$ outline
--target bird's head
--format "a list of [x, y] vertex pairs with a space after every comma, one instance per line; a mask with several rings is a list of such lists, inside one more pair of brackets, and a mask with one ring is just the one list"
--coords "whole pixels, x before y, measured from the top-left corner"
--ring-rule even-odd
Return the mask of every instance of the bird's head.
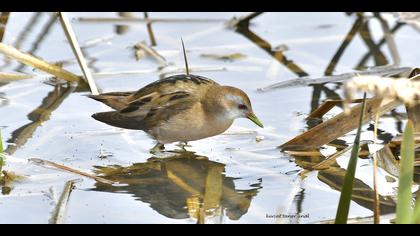
[[237, 88], [229, 86], [221, 86], [218, 91], [213, 94], [210, 94], [210, 96], [214, 96], [219, 108], [220, 108], [221, 118], [233, 120], [239, 118], [246, 118], [250, 120], [263, 129], [263, 124], [257, 117], [254, 113], [252, 107], [250, 100], [247, 94], [241, 90]]

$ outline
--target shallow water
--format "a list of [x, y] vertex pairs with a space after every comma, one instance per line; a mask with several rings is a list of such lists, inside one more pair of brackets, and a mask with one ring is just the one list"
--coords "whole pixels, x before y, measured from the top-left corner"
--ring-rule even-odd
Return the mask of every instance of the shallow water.
[[[47, 84], [49, 75], [11, 60], [1, 59], [0, 66], [2, 72], [19, 71], [38, 75], [32, 79], [0, 84], [0, 110], [2, 134], [8, 156], [5, 169], [27, 177], [12, 184], [10, 193], [0, 195], [0, 223], [48, 223], [66, 181], [81, 178], [72, 192], [67, 207], [64, 223], [251, 223], [311, 223], [334, 218], [339, 197], [338, 191], [348, 159], [348, 154], [338, 159], [335, 167], [325, 171], [311, 171], [305, 179], [298, 178], [298, 172], [309, 162], [317, 162], [316, 158], [296, 158], [280, 151], [277, 147], [307, 129], [306, 116], [327, 98], [337, 98], [342, 95], [340, 84], [294, 87], [260, 93], [257, 89], [279, 82], [307, 75], [315, 78], [324, 76], [327, 68], [348, 33], [357, 20], [356, 16], [343, 13], [291, 13], [265, 13], [252, 20], [249, 26], [242, 26], [236, 31], [226, 26], [225, 22], [248, 13], [149, 13], [150, 18], [163, 18], [220, 19], [224, 21], [194, 22], [156, 22], [151, 25], [156, 43], [155, 49], [170, 63], [168, 75], [180, 73], [175, 70], [184, 68], [180, 37], [185, 41], [190, 69], [195, 73], [210, 78], [220, 83], [241, 88], [250, 96], [255, 112], [266, 127], [260, 129], [247, 120], [237, 120], [225, 134], [190, 143], [189, 152], [153, 156], [148, 152], [155, 142], [142, 132], [121, 129], [108, 126], [91, 118], [92, 113], [109, 110], [106, 106], [86, 97], [88, 90]], [[160, 65], [150, 56], [136, 62], [132, 46], [141, 41], [150, 44], [150, 36], [145, 23], [112, 23], [80, 21], [78, 17], [117, 17], [117, 13], [68, 13], [81, 46], [101, 37], [105, 41], [83, 49], [98, 87], [102, 92], [135, 90], [163, 76], [157, 69]], [[10, 15], [3, 41], [51, 62], [63, 62], [64, 68], [77, 74], [81, 73], [60, 25], [50, 13], [14, 13]], [[351, 73], [356, 68], [395, 64], [386, 42], [376, 51], [360, 34], [356, 34], [339, 59], [331, 74]], [[371, 202], [367, 201], [372, 187], [372, 166], [370, 160], [359, 160], [357, 174], [360, 199], [353, 200], [349, 217], [372, 216]], [[409, 25], [401, 25], [394, 34], [401, 66], [418, 67], [419, 56], [412, 51], [420, 41], [419, 31]], [[80, 176], [31, 164], [26, 160], [34, 157], [45, 159], [87, 172], [96, 173], [121, 183], [116, 186], [108, 186]], [[396, 184], [385, 182], [385, 172], [380, 169], [380, 193], [383, 197], [382, 213], [393, 212], [393, 201], [387, 197], [394, 194]], [[405, 113], [401, 106], [393, 114], [381, 119], [380, 128], [391, 136], [401, 132], [401, 124], [396, 113]], [[384, 36], [379, 19], [366, 17], [366, 29], [361, 31], [377, 44]], [[220, 60], [202, 54], [226, 55], [235, 53], [246, 55], [230, 60]], [[382, 14], [392, 28], [398, 23], [392, 14]], [[365, 125], [362, 139], [372, 139], [372, 133]], [[300, 218], [272, 217], [276, 215], [292, 215], [299, 212]], [[354, 137], [352, 132], [342, 139], [351, 143]], [[328, 117], [342, 111], [338, 108], [334, 108]], [[365, 63], [360, 61], [368, 54], [372, 54]], [[178, 149], [175, 145], [167, 145], [170, 150]], [[133, 13], [138, 17], [143, 17], [143, 13]], [[335, 150], [324, 149], [326, 154]]]

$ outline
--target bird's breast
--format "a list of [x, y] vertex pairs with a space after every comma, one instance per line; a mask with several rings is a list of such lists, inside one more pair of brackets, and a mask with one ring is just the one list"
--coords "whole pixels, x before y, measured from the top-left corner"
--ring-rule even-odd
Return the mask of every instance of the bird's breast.
[[160, 143], [168, 143], [181, 141], [185, 142], [197, 140], [217, 135], [222, 133], [230, 127], [233, 121], [228, 119], [224, 120], [216, 119], [213, 114], [208, 114], [202, 107], [201, 103], [198, 103], [189, 109], [175, 116], [153, 128], [151, 133]]

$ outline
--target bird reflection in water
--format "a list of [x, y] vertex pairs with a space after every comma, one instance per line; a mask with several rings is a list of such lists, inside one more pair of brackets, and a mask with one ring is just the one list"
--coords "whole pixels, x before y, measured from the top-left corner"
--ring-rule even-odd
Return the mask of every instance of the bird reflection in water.
[[149, 204], [154, 210], [167, 217], [175, 219], [183, 219], [190, 218], [195, 220], [199, 223], [211, 222], [220, 223], [225, 215], [231, 220], [237, 220], [245, 214], [250, 206], [252, 198], [256, 196], [261, 186], [261, 180], [254, 184], [250, 185], [247, 190], [236, 189], [234, 181], [238, 178], [227, 177], [225, 174], [225, 164], [211, 161], [206, 157], [196, 155], [192, 152], [185, 151], [166, 158], [151, 157], [144, 163], [137, 163], [127, 167], [118, 166], [118, 165], [103, 167], [97, 166], [95, 172], [105, 178], [122, 183], [118, 186], [112, 186], [97, 182], [92, 190], [117, 193], [124, 193], [133, 194], [135, 199]]

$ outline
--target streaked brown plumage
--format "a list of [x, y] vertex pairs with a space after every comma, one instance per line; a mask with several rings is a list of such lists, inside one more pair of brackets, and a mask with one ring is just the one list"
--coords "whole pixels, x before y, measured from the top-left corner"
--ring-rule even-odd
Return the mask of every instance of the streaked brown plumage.
[[142, 130], [154, 137], [161, 144], [180, 141], [186, 142], [205, 138], [220, 134], [230, 127], [234, 119], [242, 117], [249, 118], [258, 125], [262, 127], [262, 125], [253, 113], [249, 98], [242, 90], [228, 86], [222, 86], [215, 82], [202, 76], [192, 75], [176, 75], [152, 83], [137, 91], [129, 92], [114, 92], [88, 96], [103, 103], [116, 110], [114, 111], [97, 113], [91, 116], [97, 120], [113, 126], [129, 129]]

